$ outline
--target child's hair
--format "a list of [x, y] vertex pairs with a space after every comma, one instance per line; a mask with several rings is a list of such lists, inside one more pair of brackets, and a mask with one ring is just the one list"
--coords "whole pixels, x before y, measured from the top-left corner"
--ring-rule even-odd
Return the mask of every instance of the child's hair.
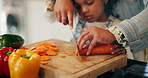
[[104, 10], [107, 15], [113, 15], [114, 17], [113, 10], [114, 6], [115, 7], [118, 0], [108, 0], [107, 4], [104, 4]]
[[[113, 13], [113, 8], [115, 7], [118, 0], [108, 0], [107, 4], [104, 4], [104, 10], [107, 15], [111, 15], [115, 16]], [[77, 6], [74, 0], [72, 0], [73, 3], [75, 8], [75, 12], [77, 12], [76, 8], [77, 10], [76, 6], [77, 8]]]

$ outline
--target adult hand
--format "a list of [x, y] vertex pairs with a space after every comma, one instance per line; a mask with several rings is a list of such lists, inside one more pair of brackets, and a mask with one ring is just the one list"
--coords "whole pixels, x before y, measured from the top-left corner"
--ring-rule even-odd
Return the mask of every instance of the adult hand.
[[73, 26], [73, 21], [74, 11], [74, 7], [72, 3], [72, 0], [56, 0], [54, 7], [54, 12], [59, 22], [63, 23], [65, 25], [69, 24], [72, 29]]
[[117, 47], [115, 48], [111, 48], [114, 50], [110, 53], [114, 55], [126, 54], [127, 52], [125, 48], [123, 47]]
[[110, 43], [113, 45], [111, 49], [112, 50], [111, 54], [115, 55], [126, 54], [127, 52], [125, 48], [121, 46], [123, 45], [120, 44], [116, 41], [112, 42], [114, 43]]
[[[78, 40], [78, 43], [77, 43], [79, 47], [80, 51], [83, 47], [89, 46], [88, 49], [88, 51], [86, 55], [89, 55], [91, 52], [94, 46], [99, 43], [100, 44], [109, 44], [116, 40], [115, 36], [109, 31], [101, 28], [99, 28], [95, 26], [90, 26], [88, 29], [83, 32], [82, 33], [80, 36]], [[90, 41], [87, 45], [86, 42], [88, 41]]]

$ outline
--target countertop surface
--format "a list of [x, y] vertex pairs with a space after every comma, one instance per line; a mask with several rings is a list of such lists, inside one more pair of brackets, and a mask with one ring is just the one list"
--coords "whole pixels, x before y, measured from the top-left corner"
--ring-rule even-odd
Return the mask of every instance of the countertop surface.
[[[145, 62], [137, 61], [129, 59], [127, 59], [127, 65], [124, 67], [120, 69], [118, 69], [118, 68], [113, 71], [110, 71], [103, 74], [97, 77], [98, 78], [148, 78], [148, 72], [147, 63]], [[0, 77], [1, 78], [10, 78], [8, 77]]]
[[97, 77], [98, 78], [148, 78], [148, 63], [134, 60], [128, 59], [127, 60], [127, 65], [125, 67], [121, 68], [122, 69], [117, 68], [113, 71], [110, 71], [103, 74]]

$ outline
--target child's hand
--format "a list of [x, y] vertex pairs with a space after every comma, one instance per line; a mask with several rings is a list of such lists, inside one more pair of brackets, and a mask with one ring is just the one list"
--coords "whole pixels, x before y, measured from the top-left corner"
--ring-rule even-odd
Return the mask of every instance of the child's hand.
[[90, 42], [86, 45], [89, 46], [88, 49], [88, 51], [86, 55], [89, 55], [91, 52], [94, 46], [99, 43], [100, 44], [109, 44], [116, 40], [114, 35], [109, 31], [101, 28], [99, 28], [95, 26], [92, 26], [90, 27], [86, 30], [83, 32], [82, 33], [79, 38], [78, 41], [78, 43], [77, 43], [79, 47], [80, 51], [83, 47], [86, 47], [84, 46], [87, 41], [90, 40]]
[[[71, 0], [56, 0], [54, 7], [54, 12], [59, 22], [63, 23], [65, 25], [69, 24], [72, 29], [73, 25], [73, 19], [74, 11], [74, 7]], [[66, 5], [65, 6], [65, 4], [66, 4]]]
[[[126, 49], [124, 48], [120, 45], [118, 43], [114, 44], [113, 43], [111, 44], [103, 44], [94, 46], [94, 47], [91, 52], [91, 55], [102, 54], [111, 54], [115, 55], [126, 54]], [[88, 46], [87, 46], [83, 48], [82, 47], [82, 51], [81, 49], [79, 54], [82, 55], [86, 55], [86, 54], [88, 50]]]

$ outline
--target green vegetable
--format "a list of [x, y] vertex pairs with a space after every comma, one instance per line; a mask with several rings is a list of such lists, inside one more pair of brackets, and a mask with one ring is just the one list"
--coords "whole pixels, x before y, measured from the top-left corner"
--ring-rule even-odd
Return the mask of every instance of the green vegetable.
[[14, 34], [2, 34], [4, 35], [0, 35], [0, 49], [4, 47], [11, 47], [17, 49], [21, 47], [22, 47], [23, 43], [24, 45], [24, 40], [21, 36]]

